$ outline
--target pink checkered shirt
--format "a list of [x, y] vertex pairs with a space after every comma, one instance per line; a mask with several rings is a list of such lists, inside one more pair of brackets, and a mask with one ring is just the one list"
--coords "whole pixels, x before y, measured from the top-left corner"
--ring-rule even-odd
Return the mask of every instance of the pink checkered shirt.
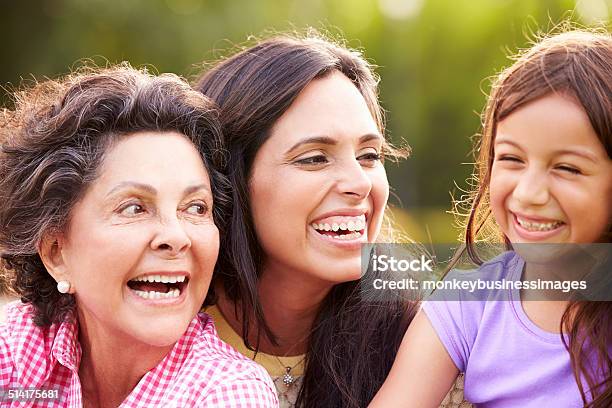
[[[211, 317], [201, 312], [192, 321], [184, 334], [165, 358], [154, 368], [147, 372], [119, 407], [131, 407], [278, 407], [278, 401], [273, 383], [264, 369], [239, 353], [218, 338]], [[16, 301], [6, 306], [6, 323], [0, 326], [0, 390], [31, 388], [59, 389], [60, 400], [32, 400], [26, 401], [0, 400], [0, 407], [82, 407], [81, 386], [78, 373], [81, 354], [77, 326], [72, 320], [41, 329], [32, 322], [33, 306]]]

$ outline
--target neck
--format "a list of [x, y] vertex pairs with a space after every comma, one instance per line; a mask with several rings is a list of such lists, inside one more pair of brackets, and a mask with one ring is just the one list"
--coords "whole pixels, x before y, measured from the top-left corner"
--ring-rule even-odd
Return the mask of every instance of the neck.
[[[313, 324], [322, 303], [334, 284], [303, 276], [301, 272], [289, 273], [267, 265], [262, 272], [258, 282], [259, 298], [267, 324], [276, 338], [278, 344], [274, 345], [264, 334], [260, 336], [259, 351], [278, 356], [291, 356], [303, 354], [307, 351], [309, 337], [311, 333]], [[234, 312], [234, 304], [220, 291], [218, 306], [234, 330], [242, 336], [242, 317], [238, 308], [238, 317]], [[249, 329], [249, 338], [250, 344], [256, 344], [257, 336], [256, 327], [253, 323]], [[251, 323], [255, 318], [251, 316]]]
[[[531, 321], [544, 330], [553, 333], [559, 333], [562, 329], [560, 325], [562, 317], [568, 307], [570, 298], [575, 289], [568, 291], [553, 289], [548, 290], [544, 289], [521, 289], [521, 301], [524, 311]], [[531, 262], [526, 262], [522, 277], [522, 281], [556, 281], [562, 284], [569, 285], [584, 278], [593, 267], [593, 260], [580, 253], [567, 256], [560, 255], [555, 261], [543, 263]]]
[[172, 346], [162, 347], [153, 347], [149, 345], [135, 342], [133, 338], [128, 339], [108, 332], [96, 324], [86, 324], [83, 314], [79, 311], [79, 340], [82, 350], [82, 356], [79, 368], [79, 376], [81, 383], [84, 406], [89, 407], [117, 407], [124, 401], [145, 374], [157, 365], [172, 348]]
[[566, 286], [569, 290], [564, 291], [559, 289], [541, 290], [537, 289], [529, 290], [521, 290], [521, 297], [527, 300], [535, 300], [568, 301], [574, 292], [579, 289], [580, 281], [588, 279], [588, 276], [597, 265], [597, 257], [588, 252], [575, 249], [568, 253], [562, 253], [556, 254], [552, 251], [547, 255], [548, 259], [543, 262], [530, 262], [526, 261], [522, 279], [524, 281], [553, 281]]

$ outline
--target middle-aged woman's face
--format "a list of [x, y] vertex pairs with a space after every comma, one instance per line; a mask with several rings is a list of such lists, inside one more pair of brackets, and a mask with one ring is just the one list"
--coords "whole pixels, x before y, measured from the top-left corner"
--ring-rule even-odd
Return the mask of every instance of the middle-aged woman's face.
[[167, 132], [143, 132], [124, 136], [109, 149], [99, 171], [99, 175], [72, 210], [68, 230], [59, 239], [56, 263], [70, 283], [75, 295], [79, 314], [79, 323], [106, 335], [156, 346], [169, 346], [178, 340], [200, 308], [208, 288], [219, 250], [219, 233], [212, 216], [213, 200], [208, 174], [194, 145], [181, 134]]
[[273, 126], [270, 136], [257, 153], [253, 165], [250, 182], [251, 208], [257, 235], [264, 252], [266, 270], [282, 271], [297, 277], [308, 276], [320, 281], [335, 283], [358, 279], [361, 271], [360, 250], [361, 244], [374, 241], [379, 233], [389, 188], [384, 167], [380, 160], [383, 139], [362, 95], [349, 79], [337, 71], [309, 84]]

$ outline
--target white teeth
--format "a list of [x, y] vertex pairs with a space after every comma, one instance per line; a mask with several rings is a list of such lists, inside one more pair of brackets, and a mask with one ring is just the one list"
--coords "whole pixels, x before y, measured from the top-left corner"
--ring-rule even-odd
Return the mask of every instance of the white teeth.
[[175, 288], [166, 293], [151, 291], [147, 291], [133, 290], [137, 295], [145, 299], [163, 299], [178, 298], [180, 295], [180, 290]]
[[351, 240], [359, 238], [362, 234], [359, 232], [354, 232], [352, 233], [351, 233], [343, 235], [333, 235], [334, 240], [335, 239], [342, 240]]
[[346, 222], [328, 224], [330, 223], [315, 223], [310, 225], [315, 229], [321, 231], [332, 231], [336, 232], [341, 230], [344, 231], [361, 231], [365, 229], [366, 225], [365, 216], [357, 216], [355, 220], [351, 220]]
[[518, 223], [524, 228], [531, 231], [548, 231], [553, 230], [563, 224], [561, 221], [557, 221], [546, 223], [531, 222], [521, 219], [518, 216], [517, 219]]
[[360, 220], [356, 221], [357, 222], [350, 221], [347, 226], [349, 231], [360, 231], [364, 229], [365, 229], [365, 221]]
[[185, 276], [181, 275], [182, 276], [170, 275], [148, 275], [144, 276], [140, 276], [133, 279], [133, 281], [148, 282], [170, 283], [183, 282], [185, 281]]

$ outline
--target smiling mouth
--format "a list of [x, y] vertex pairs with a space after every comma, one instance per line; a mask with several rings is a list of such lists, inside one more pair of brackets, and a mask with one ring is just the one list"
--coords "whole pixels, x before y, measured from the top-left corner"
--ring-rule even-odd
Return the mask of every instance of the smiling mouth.
[[536, 222], [531, 220], [527, 220], [522, 218], [515, 214], [515, 218], [518, 224], [523, 228], [528, 231], [537, 232], [551, 231], [556, 229], [560, 227], [566, 223], [560, 221]]
[[161, 275], [149, 275], [137, 277], [127, 282], [127, 286], [137, 295], [145, 299], [171, 299], [178, 298], [186, 287], [189, 281], [189, 278], [185, 276], [167, 275], [159, 274]]
[[347, 219], [337, 222], [330, 222], [312, 223], [311, 225], [319, 234], [340, 240], [352, 240], [360, 238], [365, 232], [366, 223], [365, 216], [361, 216], [357, 217], [344, 217]]

